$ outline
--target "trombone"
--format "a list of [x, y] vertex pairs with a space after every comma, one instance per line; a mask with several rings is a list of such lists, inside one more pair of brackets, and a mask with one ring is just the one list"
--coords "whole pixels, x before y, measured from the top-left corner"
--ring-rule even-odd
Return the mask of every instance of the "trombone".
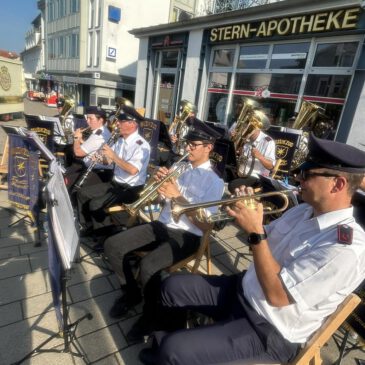
[[239, 201], [243, 201], [248, 209], [255, 209], [259, 200], [266, 197], [279, 196], [284, 200], [282, 206], [273, 210], [269, 207], [264, 207], [264, 215], [280, 213], [286, 210], [289, 204], [289, 200], [288, 195], [293, 194], [296, 190], [287, 189], [285, 190], [242, 196], [238, 196], [230, 198], [202, 203], [193, 204], [185, 203], [179, 203], [174, 200], [171, 201], [171, 210], [172, 216], [175, 222], [179, 221], [181, 215], [192, 211], [196, 211], [196, 219], [203, 223], [212, 223], [230, 220], [235, 220], [227, 212], [223, 211], [213, 214], [207, 217], [203, 209], [214, 206], [219, 206], [223, 207], [231, 205]]

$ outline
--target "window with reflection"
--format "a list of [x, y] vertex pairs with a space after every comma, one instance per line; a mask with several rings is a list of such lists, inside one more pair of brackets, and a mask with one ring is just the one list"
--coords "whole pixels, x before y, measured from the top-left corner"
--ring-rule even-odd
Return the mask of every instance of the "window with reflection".
[[286, 44], [280, 44], [274, 45], [270, 66], [271, 69], [304, 69], [305, 67], [310, 43], [290, 43]]
[[267, 59], [268, 59], [269, 45], [259, 45], [255, 46], [244, 46], [240, 47], [240, 51], [237, 66], [238, 68], [255, 69], [261, 69], [266, 67]]
[[210, 74], [209, 88], [216, 88], [223, 89], [227, 90], [229, 87], [232, 74], [230, 73], [218, 73], [214, 72]]
[[172, 68], [176, 68], [178, 64], [178, 58], [179, 52], [177, 51], [164, 51], [163, 53], [162, 51], [162, 56], [161, 67]]
[[351, 76], [347, 75], [309, 75], [307, 81], [305, 91], [305, 95], [341, 98], [345, 98], [350, 84]]
[[215, 93], [210, 93], [208, 94], [209, 102], [207, 121], [220, 123], [224, 123], [227, 104], [228, 98], [227, 94]]
[[342, 43], [332, 43], [318, 44], [313, 64], [314, 67], [352, 67], [358, 46], [358, 42], [346, 42]]
[[219, 50], [214, 50], [213, 59], [213, 67], [232, 67], [234, 59], [235, 51], [234, 49], [217, 49]]
[[248, 74], [240, 73], [236, 75], [236, 82], [235, 89], [251, 91], [255, 91], [265, 86], [270, 92], [281, 93], [298, 94], [302, 78], [301, 74], [295, 75], [297, 74]]

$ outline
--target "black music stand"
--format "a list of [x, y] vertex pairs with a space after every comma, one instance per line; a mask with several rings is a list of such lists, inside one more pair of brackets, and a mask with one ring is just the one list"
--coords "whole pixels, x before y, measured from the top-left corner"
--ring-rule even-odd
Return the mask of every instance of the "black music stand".
[[[87, 313], [74, 322], [69, 323], [69, 310], [67, 302], [67, 293], [66, 289], [72, 265], [78, 252], [79, 241], [71, 204], [62, 176], [62, 169], [54, 157], [50, 160], [52, 155], [46, 147], [41, 145], [42, 142], [37, 141], [38, 147], [42, 148], [42, 153], [50, 164], [50, 176], [46, 188], [45, 200], [47, 206], [48, 230], [48, 243], [49, 269], [51, 281], [53, 300], [59, 327], [59, 332], [53, 334], [21, 359], [12, 365], [18, 365], [22, 363], [33, 355], [46, 352], [67, 353], [82, 358], [87, 365], [88, 363], [87, 358], [82, 352], [79, 345], [75, 334], [78, 324], [85, 319], [91, 320], [93, 317], [91, 313]], [[64, 345], [63, 349], [44, 349], [43, 347], [52, 340], [60, 336], [64, 338]], [[72, 344], [76, 351], [71, 350]]]

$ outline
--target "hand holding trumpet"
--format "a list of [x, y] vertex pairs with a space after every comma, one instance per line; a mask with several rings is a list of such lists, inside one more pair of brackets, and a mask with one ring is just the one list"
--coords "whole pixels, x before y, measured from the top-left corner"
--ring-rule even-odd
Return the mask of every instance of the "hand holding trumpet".
[[[234, 218], [241, 228], [247, 232], [254, 232], [259, 233], [263, 232], [263, 217], [264, 215], [263, 204], [258, 202], [256, 199], [252, 198], [253, 199], [238, 200], [234, 202], [231, 206], [227, 205], [226, 208], [228, 215]], [[236, 196], [245, 196], [245, 197], [249, 196], [254, 195], [254, 190], [250, 187], [241, 186], [239, 189], [236, 189]]]
[[[157, 190], [160, 195], [168, 199], [175, 198], [179, 197], [181, 194], [179, 190], [179, 188], [176, 182], [176, 178], [172, 177], [171, 178], [166, 180]], [[155, 181], [159, 182], [162, 180], [171, 173], [171, 170], [169, 170], [165, 167], [160, 167], [156, 174], [154, 176]]]

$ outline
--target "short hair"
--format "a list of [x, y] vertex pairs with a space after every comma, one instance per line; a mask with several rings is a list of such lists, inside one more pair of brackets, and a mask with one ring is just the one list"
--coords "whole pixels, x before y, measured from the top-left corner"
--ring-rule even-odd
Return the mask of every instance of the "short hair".
[[352, 196], [360, 186], [362, 181], [365, 176], [364, 174], [357, 173], [353, 173], [332, 169], [324, 168], [324, 172], [338, 176], [342, 176], [345, 177], [348, 182], [348, 194]]

